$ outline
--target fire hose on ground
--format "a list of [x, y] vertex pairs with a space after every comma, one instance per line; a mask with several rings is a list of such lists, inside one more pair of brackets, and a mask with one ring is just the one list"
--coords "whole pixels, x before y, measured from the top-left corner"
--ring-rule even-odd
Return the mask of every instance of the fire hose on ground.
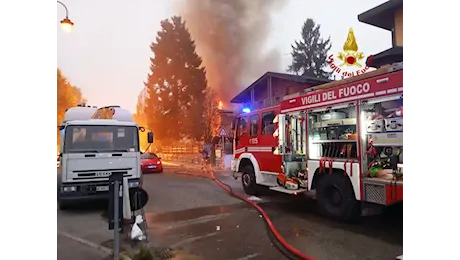
[[[283, 246], [288, 252], [294, 256], [299, 259], [306, 260], [314, 260], [314, 258], [308, 256], [298, 250], [289, 244], [281, 235], [276, 229], [265, 211], [258, 205], [252, 201], [238, 194], [234, 193], [229, 185], [222, 182], [216, 178], [213, 170], [207, 170], [210, 172], [212, 180], [217, 183], [220, 187], [226, 191], [232, 196], [241, 200], [249, 204], [257, 209], [257, 210], [265, 221], [269, 229], [281, 246]], [[286, 256], [286, 252], [281, 252], [284, 253]]]

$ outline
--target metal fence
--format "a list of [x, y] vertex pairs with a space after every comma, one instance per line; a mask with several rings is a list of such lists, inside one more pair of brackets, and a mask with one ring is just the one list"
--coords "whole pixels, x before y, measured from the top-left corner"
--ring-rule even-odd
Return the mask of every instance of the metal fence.
[[167, 154], [194, 154], [199, 153], [202, 148], [202, 146], [198, 145], [178, 145], [174, 146], [164, 146], [160, 147], [159, 152]]
[[[200, 164], [202, 161], [202, 157], [201, 152], [204, 148], [204, 145], [195, 144], [191, 145], [178, 145], [162, 146], [157, 148], [156, 154], [163, 159], [168, 161], [178, 161], [186, 163], [195, 164]], [[223, 149], [223, 154], [232, 154], [233, 147], [232, 143], [227, 141], [223, 148], [220, 142], [216, 147], [216, 154], [222, 155], [222, 147]], [[215, 161], [217, 166], [223, 166], [223, 160], [221, 156], [217, 156]]]

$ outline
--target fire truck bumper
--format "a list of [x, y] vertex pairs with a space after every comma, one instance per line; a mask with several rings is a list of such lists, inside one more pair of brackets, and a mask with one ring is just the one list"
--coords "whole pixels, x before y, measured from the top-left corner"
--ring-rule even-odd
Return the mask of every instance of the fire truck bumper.
[[237, 159], [233, 158], [231, 161], [231, 171], [233, 172], [237, 172]]

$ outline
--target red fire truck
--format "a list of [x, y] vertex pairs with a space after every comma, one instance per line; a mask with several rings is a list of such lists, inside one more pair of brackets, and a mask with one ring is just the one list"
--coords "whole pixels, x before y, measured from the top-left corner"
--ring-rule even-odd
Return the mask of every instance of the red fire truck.
[[402, 201], [403, 195], [403, 71], [402, 62], [353, 77], [328, 83], [311, 88], [308, 92], [285, 96], [280, 105], [240, 114], [236, 119], [234, 125], [234, 157], [232, 163], [233, 172], [241, 176], [243, 188], [247, 194], [256, 195], [263, 186], [272, 190], [290, 194], [310, 193], [315, 195], [320, 209], [327, 216], [344, 220], [350, 220], [360, 215], [361, 202], [388, 205]]

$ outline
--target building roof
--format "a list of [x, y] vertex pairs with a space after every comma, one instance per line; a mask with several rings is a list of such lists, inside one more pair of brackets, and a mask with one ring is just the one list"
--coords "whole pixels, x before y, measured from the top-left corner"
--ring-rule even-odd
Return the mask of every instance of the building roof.
[[398, 8], [402, 8], [403, 4], [403, 0], [390, 0], [382, 4], [369, 10], [358, 15], [358, 20], [361, 22], [391, 31], [394, 26], [394, 13]]
[[322, 79], [311, 77], [306, 77], [290, 74], [281, 73], [275, 72], [267, 72], [264, 74], [236, 96], [229, 102], [234, 103], [239, 103], [243, 102], [242, 98], [256, 85], [270, 77], [275, 78], [281, 79], [294, 82], [301, 83], [316, 85], [327, 83], [331, 81], [331, 80], [326, 79]]
[[403, 60], [403, 47], [399, 46], [395, 46], [391, 48], [374, 55], [372, 55], [372, 59], [370, 61], [370, 57], [367, 58], [366, 63], [370, 65], [371, 67], [378, 68], [384, 65], [391, 64], [404, 61]]

